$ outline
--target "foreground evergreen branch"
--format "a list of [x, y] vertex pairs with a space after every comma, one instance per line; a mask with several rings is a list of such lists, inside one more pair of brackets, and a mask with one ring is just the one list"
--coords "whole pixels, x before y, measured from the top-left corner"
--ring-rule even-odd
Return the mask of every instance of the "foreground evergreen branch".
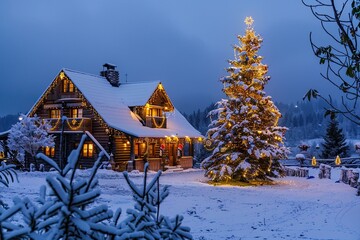
[[1, 162], [0, 171], [0, 183], [1, 183], [7, 187], [10, 185], [8, 184], [15, 181], [15, 178], [18, 182], [17, 174], [15, 170], [14, 169], [16, 166], [12, 164], [8, 165], [7, 166], [5, 162]]
[[[160, 204], [169, 194], [168, 187], [160, 188], [159, 179], [161, 172], [157, 173], [147, 186], [147, 175], [148, 165], [145, 166], [144, 186], [136, 187], [125, 171], [124, 176], [134, 194], [135, 209], [127, 209], [128, 216], [123, 222], [119, 222], [121, 214], [121, 208], [114, 213], [105, 205], [97, 205], [96, 201], [100, 195], [96, 174], [101, 164], [101, 159], [105, 153], [101, 152], [92, 169], [89, 177], [85, 179], [76, 177], [77, 166], [80, 153], [86, 137], [84, 134], [77, 149], [73, 150], [69, 156], [67, 164], [62, 171], [56, 162], [40, 153], [37, 156], [52, 166], [59, 173], [55, 175], [50, 175], [46, 177], [47, 186], [42, 186], [36, 204], [27, 198], [22, 199], [18, 197], [13, 198], [13, 206], [7, 209], [0, 208], [0, 239], [98, 239], [102, 240], [119, 239], [192, 239], [189, 228], [181, 225], [183, 219], [180, 215], [172, 219], [159, 215]], [[22, 223], [15, 223], [12, 218], [17, 215], [22, 217]]]

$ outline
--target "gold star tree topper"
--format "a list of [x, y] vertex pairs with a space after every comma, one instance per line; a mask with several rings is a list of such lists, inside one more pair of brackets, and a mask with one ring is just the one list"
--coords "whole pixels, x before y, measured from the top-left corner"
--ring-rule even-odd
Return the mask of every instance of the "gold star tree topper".
[[249, 27], [251, 27], [254, 21], [252, 17], [250, 16], [251, 17], [246, 17], [244, 23], [245, 21], [245, 24]]

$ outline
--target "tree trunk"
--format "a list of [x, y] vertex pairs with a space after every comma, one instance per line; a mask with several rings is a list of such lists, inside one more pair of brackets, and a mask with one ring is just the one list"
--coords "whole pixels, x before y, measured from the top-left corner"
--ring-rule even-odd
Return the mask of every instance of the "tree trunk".
[[35, 165], [35, 170], [38, 170], [38, 167], [36, 155], [34, 155], [32, 156], [33, 160], [33, 161]]

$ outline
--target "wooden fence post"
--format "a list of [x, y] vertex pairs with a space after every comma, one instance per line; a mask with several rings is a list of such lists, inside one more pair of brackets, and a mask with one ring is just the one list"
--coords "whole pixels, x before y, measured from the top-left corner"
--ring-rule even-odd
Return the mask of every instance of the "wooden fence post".
[[320, 179], [326, 178], [327, 179], [331, 179], [331, 166], [324, 164], [320, 164], [319, 170], [319, 174], [318, 175]]

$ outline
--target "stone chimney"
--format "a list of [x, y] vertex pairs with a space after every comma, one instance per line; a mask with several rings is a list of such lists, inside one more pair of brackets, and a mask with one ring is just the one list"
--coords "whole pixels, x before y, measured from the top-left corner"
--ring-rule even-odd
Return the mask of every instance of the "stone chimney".
[[116, 69], [116, 65], [111, 64], [109, 63], [105, 63], [103, 66], [103, 71], [100, 72], [100, 75], [104, 77], [109, 81], [111, 85], [115, 87], [119, 87], [120, 86], [119, 73]]

